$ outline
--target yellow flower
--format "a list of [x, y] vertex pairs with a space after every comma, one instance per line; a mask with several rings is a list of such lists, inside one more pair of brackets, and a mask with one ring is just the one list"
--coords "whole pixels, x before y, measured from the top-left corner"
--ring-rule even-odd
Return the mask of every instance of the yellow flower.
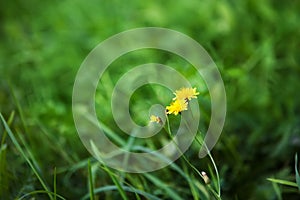
[[166, 111], [167, 109], [166, 113], [168, 114], [172, 114], [173, 113], [174, 115], [178, 115], [178, 113], [183, 112], [181, 111], [187, 110], [187, 103], [186, 101], [181, 99], [179, 99], [175, 100], [175, 101], [171, 103], [171, 105], [166, 107]]
[[162, 123], [160, 122], [162, 122], [160, 117], [153, 115], [151, 115], [150, 118], [150, 122]]
[[197, 98], [196, 94], [197, 95], [199, 95], [199, 92], [196, 92], [196, 88], [181, 88], [180, 90], [176, 90], [174, 94], [175, 94], [175, 98], [172, 99], [175, 100], [182, 100], [189, 101], [193, 98]]

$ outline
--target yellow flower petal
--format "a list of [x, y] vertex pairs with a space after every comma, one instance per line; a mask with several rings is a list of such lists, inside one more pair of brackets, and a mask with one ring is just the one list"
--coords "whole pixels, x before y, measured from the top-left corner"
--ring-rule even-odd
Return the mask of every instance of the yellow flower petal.
[[183, 112], [181, 111], [187, 110], [187, 102], [184, 100], [180, 100], [179, 99], [175, 100], [175, 101], [171, 103], [171, 105], [166, 107], [167, 112], [165, 113], [170, 114], [178, 115], [178, 113]]
[[197, 98], [196, 94], [197, 95], [199, 95], [199, 92], [196, 91], [196, 88], [181, 88], [180, 90], [176, 90], [174, 94], [175, 94], [175, 98], [172, 99], [175, 100], [184, 100], [188, 101], [192, 99], [193, 98]]

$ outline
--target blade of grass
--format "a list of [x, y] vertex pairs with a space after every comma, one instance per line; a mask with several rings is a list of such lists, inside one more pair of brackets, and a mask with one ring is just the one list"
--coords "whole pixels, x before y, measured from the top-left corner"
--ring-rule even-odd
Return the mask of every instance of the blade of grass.
[[[194, 184], [190, 181], [188, 181], [188, 182], [190, 189], [191, 192], [193, 197], [193, 200], [199, 200], [200, 198], [198, 192], [197, 192]], [[189, 173], [187, 169], [186, 165], [183, 165], [183, 169], [186, 175], [189, 176]], [[191, 178], [187, 179], [190, 180], [190, 179]]]
[[[134, 191], [140, 190], [138, 189], [137, 189], [130, 185], [128, 182], [124, 181], [123, 176], [122, 178], [122, 182], [127, 185], [129, 185], [125, 187], [133, 188], [131, 189], [133, 190], [130, 190], [132, 192], [134, 192], [137, 200], [141, 200], [140, 199], [139, 195], [140, 193]], [[125, 178], [128, 180], [132, 180], [129, 182], [134, 182], [138, 184], [136, 185], [142, 186], [142, 183], [137, 183], [137, 180], [132, 177], [133, 176], [129, 176]], [[100, 162], [95, 161], [95, 164], [98, 164], [94, 166], [96, 170], [96, 167], [100, 166], [102, 168], [100, 165]], [[116, 177], [119, 177], [120, 179], [120, 177], [119, 173], [117, 176], [116, 174], [112, 172], [113, 173], [112, 175]], [[125, 190], [124, 188], [125, 186], [123, 184], [122, 187], [124, 190], [124, 191], [128, 191], [128, 190]], [[92, 167], [92, 172], [95, 171], [95, 169], [94, 171]], [[145, 190], [143, 187], [142, 190]], [[94, 193], [95, 195], [95, 191], [94, 189]], [[141, 188], [139, 189], [141, 190]]]
[[271, 178], [267, 178], [267, 180], [272, 182], [277, 183], [284, 185], [295, 187], [298, 187], [297, 183], [296, 183], [289, 181], [278, 179]]
[[63, 157], [63, 159], [69, 163], [70, 164], [74, 164], [75, 160], [72, 155], [70, 155], [65, 151], [64, 150], [64, 145], [59, 142], [57, 142], [57, 135], [51, 132], [51, 133], [48, 131], [40, 121], [36, 119], [34, 122], [36, 124], [37, 124], [40, 129], [43, 135], [44, 134], [47, 138], [47, 139], [49, 142], [48, 146], [56, 152]]
[[[189, 175], [185, 172], [177, 165], [168, 158], [166, 157], [162, 154], [156, 153], [158, 152], [153, 153], [153, 150], [146, 148], [142, 146], [134, 146], [132, 149], [134, 150], [141, 151], [149, 153], [152, 153], [154, 157], [155, 156], [161, 159], [163, 161], [161, 162], [170, 163], [170, 168], [172, 169], [183, 177], [189, 182], [187, 183], [193, 184], [201, 193], [202, 194], [209, 199], [207, 189], [206, 191], [205, 187], [198, 182], [199, 184], [196, 183], [195, 180], [188, 176]], [[200, 174], [197, 174], [202, 176], [200, 172], [196, 172]], [[189, 164], [189, 163], [187, 164], [191, 167]], [[193, 169], [196, 170], [198, 169]]]
[[105, 132], [108, 136], [108, 137], [112, 138], [113, 141], [122, 146], [126, 146], [126, 142], [118, 135], [114, 133], [111, 129], [99, 120], [100, 121], [97, 121], [93, 120], [92, 116], [88, 115], [83, 116], [86, 117], [88, 120], [96, 125], [100, 124], [100, 126], [104, 133]]
[[[102, 170], [103, 168], [105, 172], [106, 171], [114, 183], [117, 187], [120, 194], [122, 198], [122, 199], [127, 200], [128, 200], [128, 199], [124, 190], [121, 183], [118, 180], [114, 175], [112, 171], [106, 166], [104, 162], [101, 162], [102, 166]], [[93, 141], [90, 141], [91, 145], [93, 151], [97, 157], [97, 158], [100, 162], [102, 160], [100, 156], [100, 153], [95, 145]]]
[[211, 177], [209, 177], [211, 181], [210, 182], [210, 183], [216, 192], [218, 189], [218, 182], [216, 176], [214, 174], [214, 170], [210, 164], [208, 164], [209, 176]]
[[50, 195], [52, 194], [54, 196], [59, 198], [63, 200], [67, 200], [62, 196], [54, 193], [55, 192], [40, 190], [35, 190], [37, 191], [33, 191], [23, 195], [16, 200], [20, 200], [24, 199], [29, 196], [37, 194], [46, 194]]
[[[18, 112], [20, 116], [22, 124], [23, 127], [27, 137], [28, 137], [29, 143], [30, 145], [34, 139], [32, 138], [32, 134], [29, 134], [29, 130], [28, 130], [26, 121], [24, 115], [24, 113], [19, 100], [18, 100], [16, 95], [14, 91], [13, 85], [9, 81], [9, 85], [13, 98], [13, 99], [17, 107]], [[38, 163], [32, 154], [28, 147], [27, 143], [26, 143], [24, 138], [19, 134], [20, 137], [19, 138], [22, 142], [26, 149], [29, 156], [28, 161], [31, 157], [31, 163], [32, 165], [35, 169], [38, 174], [40, 174], [39, 176], [41, 176], [40, 172], [41, 172]]]
[[24, 151], [27, 156], [28, 154], [29, 161], [30, 159], [32, 163], [35, 168], [41, 177], [41, 170], [39, 165], [37, 161], [33, 155], [32, 151], [30, 150], [29, 146], [26, 141], [23, 135], [18, 132], [16, 132], [16, 136], [20, 136], [17, 138], [20, 140], [20, 144], [24, 146], [23, 151]]
[[4, 127], [13, 143], [21, 154], [28, 164], [38, 179], [42, 186], [49, 196], [50, 199], [54, 199], [53, 198], [51, 194], [52, 193], [49, 189], [44, 181], [41, 177], [31, 161], [30, 160], [26, 155], [21, 146], [10, 129], [8, 125], [3, 117], [1, 113], [0, 112], [0, 117], [4, 126]]
[[19, 100], [18, 102], [17, 97], [15, 93], [12, 85], [10, 81], [9, 83], [9, 85], [12, 95], [13, 99], [17, 107], [17, 109], [19, 113], [23, 127], [26, 133], [28, 133], [28, 131], [25, 120], [24, 114], [21, 106]]
[[58, 199], [56, 197], [57, 194], [56, 189], [57, 188], [56, 185], [56, 166], [54, 169], [54, 173], [53, 184], [54, 198], [54, 200]]
[[92, 173], [90, 159], [88, 159], [88, 172], [89, 178], [88, 176], [89, 180], [89, 189], [90, 199], [93, 200], [95, 199], [94, 192], [94, 187]]
[[178, 165], [177, 165], [168, 158], [166, 157], [162, 154], [156, 153], [158, 152], [153, 152], [153, 150], [142, 146], [134, 146], [132, 149], [132, 150], [141, 151], [148, 153], [152, 153], [153, 155], [154, 156], [155, 156], [161, 159], [161, 161], [166, 163], [170, 163], [170, 167], [175, 171], [177, 172], [185, 178], [188, 179], [188, 177], [185, 173], [185, 172], [182, 171]]
[[182, 199], [174, 190], [170, 189], [169, 185], [168, 185], [160, 180], [161, 179], [157, 178], [154, 176], [148, 173], [144, 173], [143, 175], [149, 180], [153, 183], [159, 188], [160, 188], [166, 192], [169, 196], [171, 199], [178, 200], [182, 200]]
[[[4, 199], [8, 198], [9, 194], [8, 190], [9, 186], [9, 174], [7, 171], [7, 159], [6, 154], [7, 156], [7, 146], [6, 141], [7, 135], [7, 131], [4, 130], [2, 136], [0, 147], [0, 164], [1, 162], [0, 169], [0, 195], [1, 193]], [[14, 111], [12, 111], [7, 122], [9, 126], [10, 126], [14, 118]]]
[[7, 150], [7, 146], [6, 144], [2, 144], [0, 148], [0, 182], [0, 195], [1, 193], [4, 199], [8, 198], [8, 196], [9, 190], [8, 192], [9, 184], [9, 173], [7, 171], [7, 161], [6, 156]]
[[297, 168], [298, 164], [298, 157], [296, 153], [295, 158], [295, 168], [296, 178], [296, 182], [298, 186], [299, 192], [300, 190], [300, 178], [298, 170], [298, 166]]
[[104, 171], [106, 171], [114, 183], [116, 185], [119, 192], [123, 200], [128, 200], [127, 196], [124, 189], [123, 188], [122, 184], [120, 183], [109, 168], [105, 165], [104, 166], [103, 164], [102, 169], [104, 169]]
[[193, 182], [196, 186], [203, 196], [202, 195], [201, 199], [211, 199], [210, 196], [209, 191], [208, 193], [207, 187], [200, 183], [199, 179], [196, 179], [196, 181], [194, 175], [192, 175], [193, 179], [192, 180]]
[[[12, 113], [11, 113], [7, 122], [8, 126], [10, 126], [14, 118], [15, 113], [13, 110]], [[7, 133], [6, 131], [3, 131], [3, 133], [1, 141], [1, 146], [4, 145], [6, 139]]]
[[63, 173], [69, 171], [74, 172], [78, 170], [86, 167], [87, 165], [88, 159], [84, 159], [77, 163], [74, 163], [74, 164], [70, 166], [66, 166], [58, 168], [57, 171], [58, 174]]
[[[124, 190], [125, 191], [129, 192], [133, 192], [143, 196], [150, 200], [161, 200], [161, 199], [151, 194], [144, 191], [140, 190], [130, 187], [126, 186], [122, 186]], [[103, 187], [97, 188], [94, 190], [95, 194], [101, 193], [102, 192], [118, 190], [118, 187], [114, 185], [108, 185]], [[85, 200], [89, 198], [89, 194], [87, 194], [81, 198], [81, 200]]]
[[273, 182], [272, 181], [272, 185], [274, 189], [276, 196], [278, 199], [278, 200], [282, 200], [281, 190], [280, 189], [277, 183]]
[[[125, 147], [124, 145], [123, 149], [128, 152], [124, 157], [123, 162], [123, 164], [121, 165], [126, 166], [127, 166], [129, 161], [130, 153], [130, 151], [134, 143], [136, 137], [135, 136], [135, 132], [132, 133], [134, 134], [131, 134], [127, 141]], [[124, 179], [125, 173], [121, 173], [121, 176], [119, 176], [123, 179]]]

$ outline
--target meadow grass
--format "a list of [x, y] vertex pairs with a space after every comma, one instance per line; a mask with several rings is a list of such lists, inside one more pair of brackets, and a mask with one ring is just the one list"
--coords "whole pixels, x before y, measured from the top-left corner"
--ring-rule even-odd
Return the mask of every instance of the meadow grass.
[[[0, 31], [0, 143], [0, 199], [137, 199], [219, 199], [283, 199], [299, 199], [299, 166], [295, 157], [300, 148], [300, 33], [299, 29], [300, 13], [300, 3], [296, 1], [256, 1], [252, 0], [236, 1], [205, 0], [201, 1], [142, 1], [134, 0], [125, 2], [120, 0], [54, 1], [4, 1], [5, 6], [0, 7], [1, 26]], [[76, 131], [72, 115], [72, 91], [76, 73], [85, 57], [94, 47], [107, 38], [117, 33], [133, 28], [150, 26], [164, 27], [179, 31], [193, 38], [207, 50], [220, 70], [225, 86], [227, 98], [227, 113], [225, 126], [217, 144], [207, 157], [199, 159], [198, 154], [201, 144], [200, 133], [185, 155], [167, 167], [154, 172], [138, 174], [122, 172], [111, 168], [95, 159], [84, 147]], [[138, 152], [149, 152], [162, 146], [171, 138], [166, 130], [148, 140], [135, 139], [122, 133], [112, 118], [110, 103], [114, 85], [123, 74], [134, 66], [151, 62], [156, 62], [171, 66], [183, 74], [200, 92], [197, 100], [201, 111], [199, 131], [205, 133], [210, 119], [210, 97], [203, 79], [196, 74], [194, 68], [183, 59], [168, 52], [147, 49], [127, 54], [117, 59], [103, 75], [99, 83], [95, 97], [95, 106], [99, 120], [106, 135], [118, 146]], [[142, 125], [149, 121], [149, 108], [156, 103], [168, 106], [172, 98], [172, 92], [157, 85], [150, 85], [137, 89], [131, 99], [130, 104], [133, 120]], [[170, 116], [170, 130], [175, 131], [178, 126], [179, 117]], [[200, 172], [205, 171], [212, 183], [206, 184]], [[170, 161], [162, 155], [154, 155], [164, 162]]]

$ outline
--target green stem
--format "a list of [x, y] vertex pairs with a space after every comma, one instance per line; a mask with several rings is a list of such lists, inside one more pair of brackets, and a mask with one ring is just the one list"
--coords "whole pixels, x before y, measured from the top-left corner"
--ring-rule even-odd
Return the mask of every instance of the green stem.
[[218, 193], [210, 186], [212, 185], [208, 185], [208, 186], [210, 190], [213, 194], [215, 197], [216, 198], [219, 200], [222, 200]]
[[[221, 193], [220, 180], [218, 170], [214, 160], [204, 141], [203, 142], [199, 141], [199, 140], [196, 135], [196, 140], [200, 145], [204, 145], [211, 161], [214, 167], [215, 173], [216, 171], [217, 181], [217, 193], [209, 184], [208, 187], [213, 194], [216, 198], [221, 200]], [[188, 164], [202, 179], [204, 178], [202, 174], [194, 167], [181, 151], [176, 142], [174, 142], [176, 146], [176, 147], [181, 154], [184, 159]], [[167, 132], [172, 139], [172, 134], [171, 132], [169, 120], [167, 115], [166, 117], [166, 121], [167, 129], [164, 125], [164, 128]], [[190, 132], [192, 131], [189, 128], [189, 126], [187, 126]], [[186, 120], [185, 123], [187, 124]]]
[[217, 184], [218, 188], [217, 189], [218, 191], [217, 194], [219, 198], [221, 196], [221, 192], [220, 181], [218, 170], [214, 160], [209, 150], [204, 141], [203, 142], [199, 141], [200, 140], [196, 137], [195, 137], [197, 142], [201, 145], [204, 145], [205, 148], [212, 163], [215, 171], [216, 172], [217, 180]]
[[[180, 149], [176, 142], [174, 142], [177, 149], [181, 154], [183, 158], [192, 169], [203, 179], [204, 178], [202, 174], [193, 166], [183, 153]], [[167, 132], [171, 138], [172, 140], [172, 135], [170, 127], [170, 125], [169, 121], [168, 116], [166, 116], [167, 128], [165, 126], [164, 128]]]
[[217, 179], [218, 189], [217, 187], [218, 191], [218, 196], [220, 197], [221, 196], [221, 192], [220, 181], [218, 170], [214, 160], [210, 152], [208, 154], [214, 167], [216, 173]]
[[[221, 191], [220, 180], [218, 170], [214, 160], [209, 150], [204, 141], [203, 142], [199, 141], [200, 140], [196, 137], [198, 136], [195, 136], [196, 141], [201, 145], [204, 145], [205, 148], [213, 165], [214, 167], [215, 173], [216, 171], [217, 181], [217, 195], [219, 199], [221, 195]], [[186, 120], [184, 120], [189, 131], [192, 133], [192, 131], [190, 129]], [[199, 134], [201, 135], [200, 131]], [[214, 193], [216, 192], [214, 191], [213, 191]]]
[[167, 126], [167, 130], [165, 126], [164, 127], [167, 132], [172, 139], [171, 128], [170, 130], [170, 125], [168, 117], [168, 115], [166, 115]]

